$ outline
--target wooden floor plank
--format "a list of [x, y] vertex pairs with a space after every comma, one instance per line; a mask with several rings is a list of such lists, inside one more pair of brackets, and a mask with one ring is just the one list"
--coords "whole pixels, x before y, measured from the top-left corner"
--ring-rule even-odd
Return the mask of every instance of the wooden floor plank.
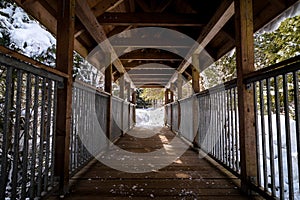
[[[65, 199], [75, 200], [80, 199], [80, 200], [107, 199], [163, 199], [211, 199], [215, 200], [219, 199], [226, 200], [249, 199], [248, 197], [242, 196], [239, 189], [233, 182], [238, 179], [232, 175], [228, 176], [221, 172], [205, 159], [200, 159], [197, 153], [189, 149], [184, 154], [170, 165], [161, 169], [145, 173], [129, 173], [116, 170], [109, 167], [96, 160], [95, 160], [81, 172], [72, 178], [73, 185]], [[148, 138], [136, 138], [127, 134], [115, 143], [117, 145], [127, 151], [143, 153], [154, 151], [158, 149], [163, 148], [163, 144], [167, 144], [176, 136], [165, 127], [158, 134]], [[57, 198], [54, 194], [50, 199], [56, 199]], [[165, 141], [158, 136], [164, 136]]]

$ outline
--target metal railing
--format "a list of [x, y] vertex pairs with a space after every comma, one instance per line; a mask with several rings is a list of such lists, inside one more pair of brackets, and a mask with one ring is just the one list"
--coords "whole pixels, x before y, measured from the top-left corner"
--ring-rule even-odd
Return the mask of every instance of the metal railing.
[[234, 80], [197, 94], [199, 106], [199, 116], [198, 134], [196, 140], [196, 142], [200, 148], [236, 175], [239, 176], [240, 172], [240, 161], [239, 140], [238, 117], [238, 105], [236, 80]]
[[174, 117], [173, 118], [171, 123], [172, 131], [176, 132], [180, 132], [179, 131], [180, 118], [177, 116], [180, 116], [180, 112], [179, 114], [180, 110], [179, 103], [177, 102], [175, 102], [171, 104], [172, 109], [171, 110], [172, 113], [170, 114]]
[[135, 106], [132, 104], [121, 99], [117, 97], [112, 97], [112, 131], [110, 140], [113, 141], [119, 137], [124, 133], [134, 126], [134, 121], [135, 121], [134, 117], [134, 112]]
[[50, 72], [19, 61], [13, 58], [0, 54], [0, 117], [0, 194], [0, 199], [10, 198], [11, 199], [22, 199], [29, 198], [31, 199], [45, 195], [54, 185], [54, 159], [55, 137], [56, 102], [57, 88], [62, 82], [63, 78]]
[[[300, 195], [300, 161], [299, 157], [300, 145], [300, 89], [299, 85], [300, 75], [300, 55], [293, 58], [263, 69], [254, 72], [250, 74], [243, 80], [246, 87], [253, 90], [254, 110], [256, 121], [255, 126], [256, 130], [257, 166], [257, 184], [252, 187], [266, 198], [297, 199]], [[179, 126], [180, 134], [190, 141], [195, 143], [204, 151], [238, 177], [240, 177], [240, 158], [238, 102], [237, 84], [236, 79], [202, 92], [196, 95], [199, 105], [197, 115], [194, 114], [195, 110], [193, 97], [179, 101], [180, 105], [180, 115], [176, 116], [171, 116], [177, 112], [170, 109], [173, 109], [172, 104], [166, 105], [166, 120], [168, 125], [176, 125], [172, 121], [179, 117], [181, 122]], [[197, 133], [193, 128], [195, 121], [199, 122]]]
[[72, 112], [72, 128], [70, 138], [70, 165], [69, 167], [71, 176], [84, 166], [93, 158], [94, 158], [93, 154], [101, 151], [101, 147], [104, 148], [106, 144], [105, 145], [105, 141], [96, 140], [95, 138], [100, 137], [100, 134], [106, 134], [107, 130], [107, 107], [109, 100], [109, 95], [101, 92], [89, 85], [77, 81], [73, 83]]
[[277, 197], [281, 199], [295, 199], [300, 197], [299, 185], [300, 167], [299, 150], [300, 152], [300, 120], [299, 122], [300, 113], [299, 109], [300, 101], [299, 83], [300, 77], [300, 56], [296, 57], [274, 65], [251, 74], [245, 80], [245, 84], [253, 86], [256, 121], [257, 155], [258, 186], [261, 191], [273, 197]]

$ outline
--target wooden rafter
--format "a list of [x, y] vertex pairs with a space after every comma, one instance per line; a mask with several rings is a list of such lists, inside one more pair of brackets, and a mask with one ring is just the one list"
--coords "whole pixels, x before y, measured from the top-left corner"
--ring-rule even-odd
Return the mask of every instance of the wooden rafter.
[[[223, 1], [217, 10], [214, 15], [205, 27], [199, 36], [197, 40], [197, 42], [190, 50], [186, 59], [182, 61], [181, 65], [177, 68], [178, 73], [183, 73], [188, 67], [191, 63], [193, 53], [194, 54], [199, 54], [224, 26], [228, 21], [234, 14], [234, 4], [232, 0], [225, 0], [227, 1]], [[174, 76], [169, 80], [171, 81], [167, 84], [169, 85], [176, 80], [176, 77], [174, 73]]]
[[230, 0], [225, 0], [227, 1], [223, 1], [221, 5], [216, 12], [212, 18], [203, 30], [197, 40], [197, 43], [191, 50], [189, 58], [181, 63], [181, 64], [178, 68], [178, 72], [181, 73], [190, 65], [191, 58], [192, 54], [199, 54], [207, 45], [216, 35], [228, 21], [234, 14], [234, 3]]
[[88, 4], [83, 0], [76, 0], [76, 13], [77, 17], [81, 20], [85, 27], [97, 43], [100, 44], [101, 42], [101, 47], [104, 48], [103, 50], [112, 54], [112, 58], [117, 58], [114, 62], [115, 67], [116, 67], [119, 72], [124, 73], [125, 71], [120, 60], [118, 59], [116, 54], [113, 48], [107, 39], [106, 34], [103, 28], [98, 22], [95, 16], [93, 15], [91, 10]]

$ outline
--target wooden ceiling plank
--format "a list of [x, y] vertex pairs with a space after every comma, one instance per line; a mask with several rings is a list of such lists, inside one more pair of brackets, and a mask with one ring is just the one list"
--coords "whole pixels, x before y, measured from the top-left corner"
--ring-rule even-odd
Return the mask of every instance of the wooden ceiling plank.
[[126, 25], [145, 26], [183, 26], [187, 27], [191, 26], [196, 27], [202, 27], [205, 25], [206, 21], [204, 18], [197, 14], [182, 14], [160, 13], [131, 13], [109, 12], [105, 12], [97, 18], [98, 22], [103, 25], [128, 26]]

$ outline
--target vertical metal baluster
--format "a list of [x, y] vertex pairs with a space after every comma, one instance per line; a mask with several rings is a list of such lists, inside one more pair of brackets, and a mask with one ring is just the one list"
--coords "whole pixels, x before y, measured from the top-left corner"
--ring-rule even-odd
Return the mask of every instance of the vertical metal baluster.
[[41, 110], [40, 133], [39, 147], [38, 166], [38, 170], [37, 189], [37, 196], [40, 197], [42, 193], [42, 181], [43, 171], [43, 167], [44, 161], [43, 163], [44, 153], [44, 142], [45, 124], [45, 100], [46, 80], [44, 77], [42, 80], [42, 93], [41, 106]]
[[57, 110], [57, 84], [59, 83], [55, 82], [54, 88], [53, 101], [53, 114], [52, 119], [53, 123], [52, 132], [52, 136], [51, 153], [51, 185], [54, 186], [54, 170], [55, 152], [55, 147], [56, 129], [56, 120], [57, 114], [56, 116]]
[[218, 119], [217, 125], [218, 123], [218, 133], [217, 137], [218, 143], [218, 158], [220, 162], [222, 158], [221, 153], [222, 146], [221, 145], [221, 122], [222, 124], [221, 117], [221, 103], [220, 98], [221, 100], [221, 95], [222, 91], [219, 91], [218, 94], [218, 102], [217, 100], [218, 108], [218, 117], [217, 121]]
[[212, 127], [211, 125], [212, 128], [210, 144], [211, 153], [215, 158], [215, 152], [214, 137], [216, 131], [215, 127], [216, 123], [215, 125], [216, 120], [215, 117], [216, 117], [215, 102], [215, 94], [212, 94], [212, 105], [211, 110], [212, 116], [211, 120], [212, 118], [211, 124], [212, 122]]
[[213, 124], [214, 129], [213, 130], [213, 141], [212, 139], [213, 143], [212, 143], [214, 150], [214, 156], [217, 160], [217, 142], [216, 138], [217, 130], [217, 94], [215, 91], [214, 96], [213, 112], [214, 113]]
[[15, 123], [14, 132], [14, 137], [13, 142], [14, 140], [13, 147], [13, 164], [12, 179], [12, 183], [11, 198], [16, 200], [18, 191], [17, 188], [19, 188], [18, 183], [18, 175], [19, 155], [19, 149], [20, 143], [19, 145], [20, 139], [20, 128], [21, 122], [20, 124], [21, 114], [21, 110], [22, 82], [23, 72], [20, 70], [18, 70], [17, 73], [17, 82], [16, 105]]
[[262, 81], [263, 80], [259, 81], [260, 100], [260, 104], [261, 120], [261, 126], [262, 140], [263, 158], [263, 166], [264, 186], [264, 190], [267, 191], [268, 185], [267, 168], [266, 147], [265, 130], [264, 113], [264, 104], [263, 85]]
[[225, 160], [226, 159], [225, 154], [225, 136], [226, 132], [225, 127], [226, 121], [225, 112], [226, 114], [225, 109], [225, 104], [226, 106], [225, 99], [225, 91], [222, 91], [221, 96], [221, 103], [222, 107], [221, 112], [221, 118], [222, 124], [221, 131], [222, 129], [221, 134], [221, 139], [222, 149], [221, 147], [222, 153], [222, 162], [225, 163], [226, 163]]
[[278, 84], [278, 78], [280, 77], [274, 77], [274, 81], [275, 99], [276, 119], [277, 140], [278, 154], [278, 159], [279, 179], [280, 199], [284, 199], [284, 193], [285, 189], [284, 184], [283, 169], [282, 150], [282, 146], [281, 129], [280, 110], [280, 98]]
[[225, 91], [222, 91], [221, 98], [222, 107], [221, 112], [222, 128], [221, 126], [222, 130], [221, 134], [222, 152], [222, 162], [225, 163], [225, 158], [226, 160], [225, 153], [225, 147], [226, 149], [225, 142], [225, 137], [226, 131], [225, 127], [226, 121], [225, 113], [226, 115], [225, 108], [225, 104], [226, 106], [225, 99]]
[[235, 164], [236, 168], [236, 172], [240, 173], [238, 172], [240, 171], [239, 166], [239, 142], [238, 121], [238, 117], [237, 113], [238, 115], [237, 107], [238, 109], [237, 100], [237, 87], [234, 87], [234, 97], [233, 95], [234, 101], [234, 115], [235, 129], [234, 134], [235, 132], [235, 138], [236, 148], [235, 146], [236, 152], [236, 160]]
[[232, 89], [233, 88], [229, 89], [230, 99], [230, 109], [231, 117], [230, 115], [231, 127], [231, 133], [230, 131], [231, 137], [231, 154], [232, 158], [231, 161], [232, 161], [231, 165], [231, 169], [235, 170], [234, 167], [235, 160], [234, 145], [235, 140], [234, 136], [234, 132], [235, 128], [234, 130], [233, 115], [233, 100]]
[[287, 156], [288, 175], [289, 194], [289, 199], [294, 199], [294, 192], [293, 173], [292, 158], [291, 143], [290, 128], [289, 109], [289, 104], [288, 99], [289, 95], [288, 93], [288, 89], [287, 74], [283, 75], [283, 88], [284, 102], [285, 120], [286, 138]]
[[299, 98], [299, 80], [298, 75], [299, 71], [295, 71], [294, 73], [293, 71], [293, 79], [294, 93], [294, 97], [295, 113], [295, 117], [296, 133], [299, 133], [297, 134], [296, 135], [297, 145], [297, 149], [298, 155], [297, 153], [298, 167], [298, 183], [299, 183], [298, 187], [300, 188], [300, 152], [300, 135], [299, 137], [300, 129], [300, 108], [299, 103], [300, 105]]
[[256, 146], [257, 152], [256, 150], [257, 162], [257, 169], [258, 175], [257, 179], [259, 187], [262, 183], [261, 182], [262, 175], [261, 177], [260, 169], [260, 165], [261, 161], [260, 156], [260, 148], [259, 137], [258, 120], [259, 122], [258, 115], [258, 111], [259, 111], [257, 106], [258, 102], [257, 91], [257, 82], [253, 82], [253, 94], [254, 108], [255, 118], [255, 122], [256, 130], [255, 128], [256, 134]]
[[268, 121], [269, 139], [269, 146], [270, 160], [271, 178], [271, 187], [272, 195], [274, 196], [276, 195], [275, 186], [275, 178], [274, 163], [274, 154], [273, 139], [272, 122], [272, 113], [271, 111], [272, 107], [270, 93], [270, 78], [268, 78], [267, 81], [266, 85], [267, 89], [267, 101], [268, 117]]
[[37, 137], [38, 115], [38, 111], [39, 87], [39, 78], [36, 74], [34, 82], [34, 104], [33, 111], [34, 109], [33, 123], [33, 127], [32, 146], [32, 158], [31, 167], [30, 188], [30, 197], [32, 200], [35, 196], [36, 197], [35, 189], [36, 181], [35, 175], [36, 171], [36, 162], [37, 144]]
[[44, 182], [44, 191], [48, 191], [49, 178], [50, 160], [50, 137], [51, 131], [50, 133], [51, 117], [52, 99], [52, 81], [48, 79], [47, 80], [47, 96], [47, 112], [46, 131], [46, 136], [45, 140], [46, 144], [45, 165]]
[[230, 91], [226, 90], [227, 100], [227, 123], [228, 121], [227, 126], [227, 134], [226, 141], [227, 145], [226, 143], [227, 155], [227, 161], [226, 165], [230, 167], [231, 160], [229, 159], [231, 159], [230, 142], [230, 136], [231, 132], [230, 127], [230, 103], [229, 92]]
[[24, 137], [24, 142], [22, 160], [23, 164], [22, 165], [22, 177], [23, 177], [21, 193], [21, 199], [25, 199], [26, 197], [26, 192], [28, 180], [27, 176], [28, 170], [28, 147], [28, 143], [30, 124], [30, 118], [31, 98], [32, 89], [31, 78], [31, 74], [29, 73], [27, 73], [26, 82], [26, 99], [25, 118]]
[[76, 113], [75, 113], [76, 103], [76, 90], [77, 90], [75, 86], [73, 85], [72, 91], [73, 89], [72, 96], [72, 104], [73, 106], [71, 118], [71, 124], [70, 141], [70, 152], [69, 157], [70, 155], [69, 170], [69, 174], [72, 174], [74, 170], [74, 152], [74, 135], [76, 131], [75, 125], [76, 127], [75, 117]]
[[3, 116], [3, 141], [2, 148], [1, 165], [1, 169], [0, 174], [1, 172], [0, 179], [0, 199], [5, 199], [6, 195], [5, 194], [8, 175], [7, 171], [8, 165], [8, 157], [9, 137], [9, 126], [11, 105], [12, 99], [11, 100], [12, 84], [12, 76], [13, 68], [11, 67], [7, 67], [6, 77], [6, 81], [5, 86], [6, 86], [5, 97], [4, 118]]

